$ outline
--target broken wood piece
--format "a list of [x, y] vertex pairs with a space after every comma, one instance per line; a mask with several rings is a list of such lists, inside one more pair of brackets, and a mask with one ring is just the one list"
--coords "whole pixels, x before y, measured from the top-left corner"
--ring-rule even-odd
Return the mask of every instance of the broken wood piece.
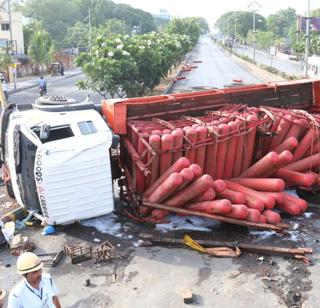
[[56, 266], [63, 256], [64, 255], [64, 251], [62, 250], [57, 253], [51, 253], [37, 254], [37, 255], [40, 259], [42, 262], [44, 267], [52, 267]]
[[[208, 240], [200, 240], [200, 239], [196, 242], [204, 247], [226, 247], [233, 248], [238, 247], [242, 251], [253, 252], [265, 254], [278, 254], [292, 256], [299, 255], [312, 254], [313, 252], [312, 248], [290, 248], [270, 246], [259, 246], [250, 244], [246, 244], [233, 242], [220, 241]], [[161, 237], [149, 234], [140, 234], [140, 237], [145, 240], [154, 245], [169, 245], [183, 247], [184, 245], [184, 240], [182, 239], [171, 238], [165, 237]]]
[[185, 304], [189, 304], [193, 303], [193, 294], [191, 290], [192, 289], [184, 289], [183, 291], [182, 289], [182, 294], [183, 300]]
[[237, 246], [234, 251], [233, 249], [226, 247], [213, 247], [211, 248], [206, 248], [205, 251], [210, 255], [217, 257], [228, 257], [235, 258], [239, 256], [240, 256], [241, 252]]
[[185, 235], [184, 239], [184, 243], [188, 246], [192, 248], [201, 252], [206, 253], [212, 256], [219, 257], [238, 257], [241, 253], [241, 251], [236, 247], [235, 251], [228, 247], [218, 247], [204, 248], [189, 236]]
[[161, 204], [151, 203], [147, 202], [143, 202], [142, 205], [162, 210], [184, 214], [192, 216], [197, 216], [211, 219], [226, 223], [234, 224], [258, 229], [267, 230], [271, 230], [276, 232], [283, 233], [284, 231], [284, 226], [273, 225], [264, 223], [257, 223], [241, 220], [239, 220], [218, 215], [211, 214], [200, 212], [192, 211], [185, 209], [180, 208], [176, 208], [169, 206]]

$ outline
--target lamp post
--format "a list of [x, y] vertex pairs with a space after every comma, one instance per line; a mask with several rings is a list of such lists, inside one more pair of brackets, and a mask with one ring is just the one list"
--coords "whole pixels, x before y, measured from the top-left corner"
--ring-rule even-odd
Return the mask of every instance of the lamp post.
[[255, 62], [256, 44], [255, 31], [256, 33], [256, 13], [261, 7], [261, 6], [258, 2], [254, 0], [248, 6], [253, 15], [253, 32], [252, 36], [253, 44], [253, 61]]
[[309, 55], [310, 39], [310, 0], [308, 0], [308, 4], [306, 18], [306, 31], [305, 48], [305, 56], [304, 75], [307, 79], [308, 77], [308, 59]]

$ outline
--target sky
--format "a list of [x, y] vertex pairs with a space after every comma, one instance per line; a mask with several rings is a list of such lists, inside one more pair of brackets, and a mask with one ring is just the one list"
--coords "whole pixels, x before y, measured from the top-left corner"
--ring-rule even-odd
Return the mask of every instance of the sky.
[[[160, 8], [165, 8], [169, 15], [176, 17], [189, 17], [193, 16], [198, 17], [203, 17], [207, 19], [209, 25], [213, 25], [214, 23], [220, 16], [229, 11], [248, 11], [248, 5], [254, 0], [222, 0], [221, 2], [216, 0], [161, 0], [157, 1], [151, 0], [113, 0], [117, 3], [125, 3], [137, 8], [142, 9], [151, 13], [158, 13]], [[278, 11], [290, 7], [294, 8], [298, 14], [304, 15], [307, 10], [308, 4], [308, 0], [256, 0], [261, 6], [258, 13], [265, 17]], [[311, 10], [320, 8], [320, 0], [309, 0]]]

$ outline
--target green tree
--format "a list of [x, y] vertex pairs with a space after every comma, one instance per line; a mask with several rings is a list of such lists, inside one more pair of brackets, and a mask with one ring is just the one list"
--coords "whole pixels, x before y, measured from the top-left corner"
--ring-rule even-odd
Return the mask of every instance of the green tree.
[[178, 34], [156, 33], [155, 32], [142, 35], [137, 35], [132, 37], [120, 35], [116, 37], [98, 37], [90, 52], [85, 54], [80, 54], [76, 62], [81, 66], [87, 77], [87, 79], [78, 83], [79, 87], [83, 89], [90, 88], [105, 96], [108, 94], [112, 96], [124, 97], [125, 96], [129, 97], [140, 96], [150, 94], [155, 86], [159, 84], [161, 78], [166, 76], [170, 68], [177, 63], [190, 48], [191, 41], [188, 36], [176, 35]]
[[[108, 0], [26, 0], [20, 8], [24, 15], [34, 20], [42, 22], [46, 31], [50, 34], [57, 48], [68, 46], [69, 40], [65, 37], [68, 29], [72, 27], [78, 22], [83, 23], [88, 22], [89, 8], [90, 8], [92, 26], [97, 28], [105, 24], [106, 20], [115, 18], [122, 21], [126, 26], [126, 33], [135, 26], [139, 27], [141, 33], [145, 33], [156, 30], [156, 28], [152, 15], [142, 10], [136, 9], [128, 5], [122, 4], [117, 4]], [[77, 28], [73, 31], [77, 32]]]
[[292, 27], [292, 25], [296, 25], [296, 13], [295, 9], [291, 8], [289, 8], [284, 10], [280, 10], [275, 14], [269, 15], [267, 18], [267, 25], [268, 31], [269, 31], [273, 32], [275, 36], [279, 38], [283, 38], [288, 37], [288, 33], [289, 33]]
[[165, 30], [167, 33], [172, 34], [188, 35], [190, 38], [192, 47], [197, 43], [200, 35], [202, 31], [202, 27], [201, 29], [202, 24], [199, 23], [199, 18], [189, 17], [187, 18], [174, 18], [168, 25]]
[[10, 55], [5, 53], [0, 53], [0, 71], [2, 72], [6, 72], [10, 64], [12, 64], [12, 59]]
[[[217, 21], [215, 25], [224, 36], [235, 37], [239, 38], [243, 40], [246, 39], [249, 31], [252, 31], [253, 27], [253, 16], [252, 12], [231, 11], [222, 15]], [[266, 31], [267, 27], [266, 26], [266, 22], [265, 18], [261, 15], [256, 13], [255, 16], [255, 26], [256, 30]]]
[[117, 18], [113, 18], [111, 19], [107, 19], [105, 23], [99, 27], [98, 32], [100, 35], [109, 37], [112, 36], [122, 34], [127, 34], [129, 33], [129, 29], [128, 28], [123, 20], [115, 19]]
[[[88, 47], [89, 45], [89, 31], [88, 24], [87, 24], [80, 22], [76, 22], [72, 27], [68, 28], [64, 41], [66, 45], [74, 47]], [[94, 33], [96, 31], [94, 27], [90, 30]]]
[[54, 48], [51, 38], [48, 32], [47, 32], [40, 27], [38, 27], [38, 28], [34, 33], [31, 38], [30, 43], [28, 47], [28, 55], [30, 56], [33, 63], [36, 64], [36, 74], [40, 73], [39, 72], [39, 65], [44, 64], [46, 64], [51, 61]]
[[51, 36], [55, 43], [58, 48], [63, 46], [63, 40], [67, 32], [68, 28], [75, 24], [77, 21], [81, 19], [78, 8], [76, 6], [73, 0], [68, 1], [62, 0], [29, 0], [20, 8], [25, 16], [37, 21], [41, 22], [44, 28]]

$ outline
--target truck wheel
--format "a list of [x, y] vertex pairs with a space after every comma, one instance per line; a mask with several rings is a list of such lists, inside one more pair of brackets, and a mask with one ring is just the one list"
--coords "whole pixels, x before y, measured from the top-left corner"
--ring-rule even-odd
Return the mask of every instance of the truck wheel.
[[11, 181], [10, 180], [5, 183], [8, 196], [13, 199], [15, 199], [15, 197]]

